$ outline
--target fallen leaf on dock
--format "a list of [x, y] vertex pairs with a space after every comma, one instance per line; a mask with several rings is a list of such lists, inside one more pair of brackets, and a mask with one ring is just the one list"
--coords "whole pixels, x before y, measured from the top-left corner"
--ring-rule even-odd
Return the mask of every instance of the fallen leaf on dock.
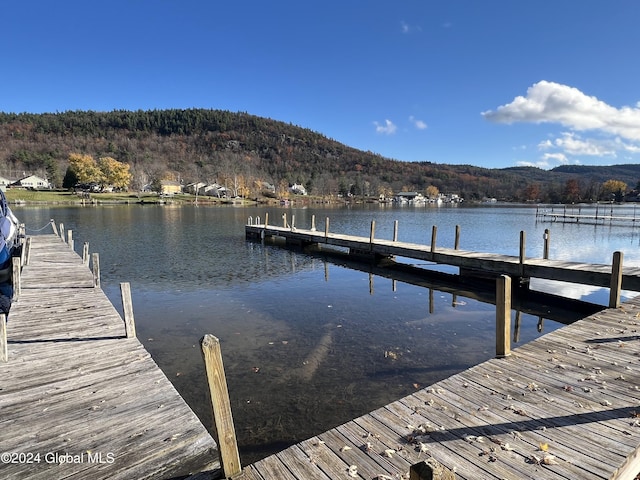
[[351, 465], [350, 467], [349, 465], [348, 472], [349, 476], [353, 477], [357, 477], [358, 475], [357, 466], [355, 465]]
[[547, 452], [549, 448], [549, 447], [548, 443], [540, 443], [539, 446], [539, 450], [542, 451]]
[[341, 453], [342, 452], [344, 452], [352, 449], [352, 448], [346, 445], [340, 448]]
[[397, 452], [393, 449], [385, 449], [384, 452], [383, 452], [386, 457], [390, 458]]

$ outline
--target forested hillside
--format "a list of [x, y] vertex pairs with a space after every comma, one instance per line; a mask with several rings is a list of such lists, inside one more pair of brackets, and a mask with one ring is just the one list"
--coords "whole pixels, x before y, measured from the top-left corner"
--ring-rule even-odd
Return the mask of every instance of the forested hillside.
[[405, 190], [424, 192], [431, 184], [443, 193], [457, 193], [468, 201], [491, 197], [509, 201], [577, 201], [595, 199], [602, 194], [602, 183], [610, 179], [621, 180], [634, 189], [640, 177], [640, 166], [591, 167], [567, 166], [548, 171], [529, 167], [490, 169], [473, 166], [474, 159], [469, 157], [469, 165], [450, 165], [425, 162], [402, 162], [352, 148], [310, 130], [282, 122], [243, 113], [202, 109], [103, 112], [81, 111], [48, 114], [0, 114], [0, 175], [16, 178], [28, 173], [45, 176], [57, 186], [61, 186], [72, 154], [90, 155], [96, 158], [107, 157], [129, 164], [133, 179], [130, 188], [136, 190], [158, 179], [170, 179], [182, 182], [233, 183], [249, 196], [259, 195], [267, 182], [282, 193], [293, 183], [305, 185], [310, 194], [322, 196], [345, 194], [376, 196]]

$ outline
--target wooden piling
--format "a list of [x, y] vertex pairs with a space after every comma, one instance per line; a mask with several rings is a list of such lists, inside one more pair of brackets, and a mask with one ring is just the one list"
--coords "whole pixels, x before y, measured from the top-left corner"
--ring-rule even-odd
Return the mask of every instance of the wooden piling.
[[206, 334], [200, 341], [211, 399], [215, 426], [214, 431], [214, 436], [219, 448], [220, 461], [225, 479], [240, 473], [241, 467], [230, 403], [219, 340], [214, 335]]
[[4, 314], [0, 314], [0, 363], [4, 363], [8, 362], [8, 347], [7, 342], [6, 319], [6, 315]]
[[328, 238], [329, 230], [329, 217], [326, 217], [325, 222], [325, 239]]
[[526, 251], [526, 232], [524, 231], [520, 231], [520, 239], [519, 256], [520, 272], [520, 276], [524, 278], [525, 249]]
[[432, 227], [431, 242], [430, 251], [432, 255], [435, 253], [436, 249], [437, 229], [437, 226], [433, 225]]
[[397, 242], [398, 238], [398, 220], [396, 220], [394, 221], [393, 240], [395, 242]]
[[292, 214], [291, 221], [291, 226], [290, 226], [292, 231], [296, 230], [295, 229], [295, 215]]
[[64, 241], [65, 239], [65, 230], [64, 223], [61, 222], [59, 225], [59, 231], [60, 235], [59, 235], [61, 240]]
[[99, 254], [94, 252], [91, 256], [92, 262], [92, 269], [94, 281], [94, 287], [100, 287], [100, 275]]
[[265, 213], [265, 218], [264, 227], [267, 228], [268, 224], [268, 218], [269, 220], [268, 212]]
[[283, 223], [283, 227], [286, 228], [287, 226], [287, 216], [286, 212], [282, 214]]
[[543, 237], [544, 241], [543, 254], [543, 259], [549, 259], [549, 255], [550, 237], [550, 231], [549, 229], [545, 229]]
[[371, 221], [370, 230], [370, 237], [369, 241], [371, 247], [373, 243], [375, 236], [375, 220], [373, 220]]
[[31, 241], [32, 241], [31, 237], [27, 237], [23, 248], [24, 254], [24, 265], [29, 265], [30, 260], [31, 246]]
[[496, 279], [496, 358], [502, 358], [510, 355], [510, 340], [511, 318], [511, 278], [506, 275], [502, 275]]
[[71, 250], [74, 250], [74, 243], [73, 236], [73, 232], [72, 230], [68, 230], [67, 233], [67, 242]]
[[84, 242], [83, 246], [82, 263], [86, 265], [88, 264], [89, 258], [89, 242]]
[[50, 222], [51, 225], [53, 230], [54, 235], [58, 236], [58, 232], [54, 219], [51, 219]]
[[459, 249], [460, 235], [460, 225], [456, 225], [455, 228], [455, 234], [454, 245], [454, 249], [457, 250]]
[[127, 338], [135, 338], [136, 334], [135, 323], [133, 309], [131, 294], [130, 284], [127, 282], [121, 282], [120, 285], [124, 316], [125, 330]]
[[14, 302], [18, 299], [21, 292], [21, 271], [20, 256], [12, 256], [12, 276], [13, 294], [12, 298]]
[[617, 250], [613, 255], [612, 270], [610, 287], [609, 308], [620, 308], [620, 301], [622, 281], [622, 274], [623, 252]]
[[312, 215], [311, 220], [311, 231], [313, 231], [315, 232], [316, 230], [315, 215]]
[[409, 480], [455, 480], [455, 473], [450, 470], [433, 458], [430, 458], [426, 460], [413, 465], [410, 467], [409, 476]]

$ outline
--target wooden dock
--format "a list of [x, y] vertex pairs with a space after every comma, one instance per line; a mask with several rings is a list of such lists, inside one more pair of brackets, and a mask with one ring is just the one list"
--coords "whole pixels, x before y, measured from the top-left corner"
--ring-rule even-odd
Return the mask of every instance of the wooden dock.
[[137, 339], [126, 338], [124, 321], [99, 287], [94, 287], [94, 276], [82, 259], [56, 235], [31, 236], [30, 262], [22, 268], [20, 292], [12, 306], [7, 325], [8, 361], [0, 364], [0, 479], [166, 479], [194, 474], [194, 478], [217, 478], [220, 468], [216, 443]]
[[[456, 244], [453, 249], [437, 246], [436, 227], [432, 230], [431, 245], [417, 244], [397, 241], [397, 222], [394, 231], [394, 239], [390, 240], [375, 238], [375, 222], [372, 222], [370, 237], [354, 236], [329, 232], [328, 220], [323, 231], [296, 228], [288, 224], [281, 227], [262, 224], [249, 224], [244, 227], [248, 238], [265, 239], [271, 237], [282, 237], [290, 245], [325, 245], [345, 248], [355, 255], [375, 258], [392, 257], [402, 257], [459, 267], [461, 274], [487, 276], [507, 275], [513, 278], [525, 279], [536, 278], [560, 281], [640, 292], [640, 267], [626, 267], [612, 259], [612, 264], [592, 264], [542, 258], [530, 258], [525, 255], [525, 234], [521, 231], [520, 254], [516, 256], [462, 250], [457, 247], [459, 232], [456, 236]], [[621, 268], [620, 284], [615, 271], [616, 267]]]
[[633, 480], [640, 470], [640, 300], [633, 300], [615, 309], [607, 309], [517, 348], [510, 356], [485, 362], [329, 431], [318, 435], [246, 467], [234, 479], [253, 480], [306, 480], [346, 478], [389, 480], [432, 478], [409, 473], [412, 466], [434, 459], [461, 479], [565, 479], [606, 479]]

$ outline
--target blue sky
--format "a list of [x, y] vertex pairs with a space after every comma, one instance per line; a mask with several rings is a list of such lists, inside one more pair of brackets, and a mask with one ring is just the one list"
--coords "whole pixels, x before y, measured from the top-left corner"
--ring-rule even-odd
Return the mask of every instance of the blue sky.
[[636, 0], [542, 0], [534, 3], [511, 0], [371, 0], [275, 1], [143, 0], [78, 1], [25, 0], [3, 2], [0, 18], [2, 45], [0, 80], [0, 112], [39, 112], [78, 110], [110, 111], [120, 109], [208, 108], [247, 112], [311, 129], [350, 146], [397, 160], [476, 165], [493, 168], [528, 165], [550, 168], [563, 164], [605, 165], [640, 162], [640, 27], [640, 3]]

